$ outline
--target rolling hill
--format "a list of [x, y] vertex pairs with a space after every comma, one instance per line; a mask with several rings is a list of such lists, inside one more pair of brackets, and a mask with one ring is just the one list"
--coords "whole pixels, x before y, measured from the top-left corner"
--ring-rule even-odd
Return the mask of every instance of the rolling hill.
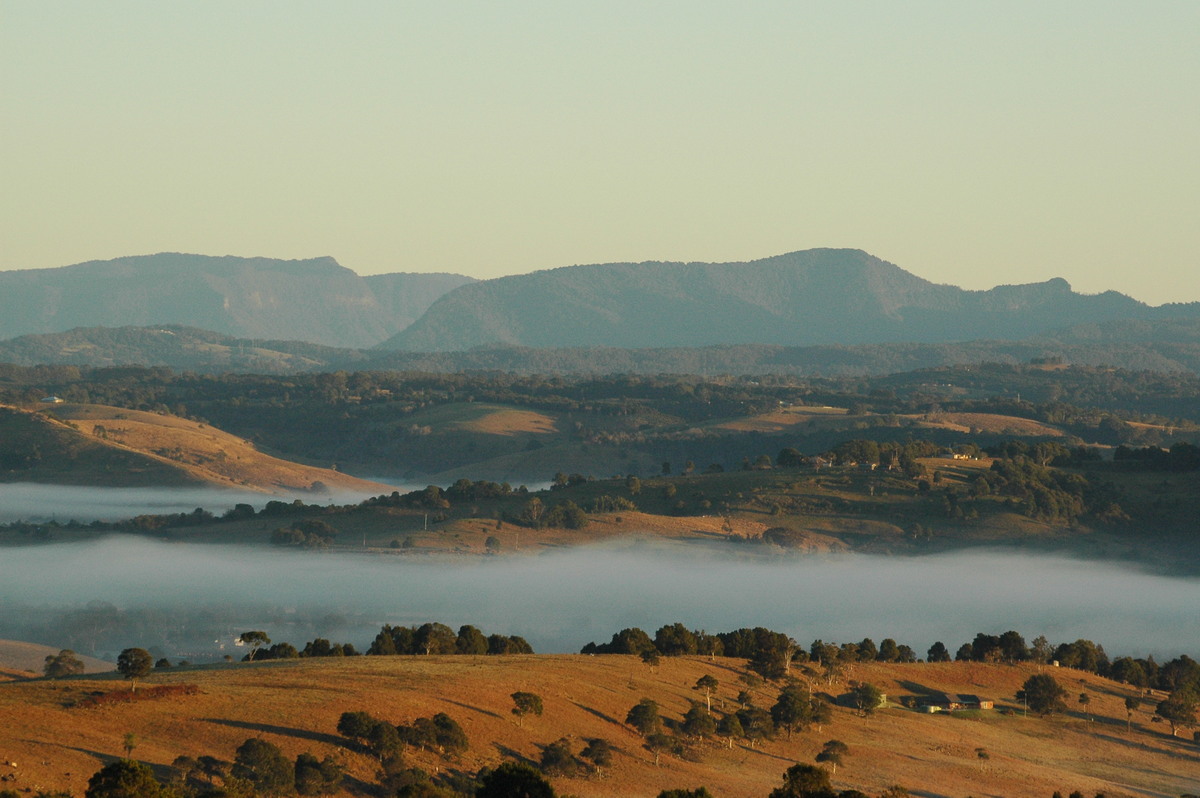
[[629, 263], [574, 266], [464, 285], [439, 298], [416, 323], [382, 344], [379, 348], [419, 351], [451, 351], [498, 345], [538, 347], [685, 347], [746, 344], [796, 346], [949, 341], [1020, 338], [1072, 324], [1199, 315], [1200, 304], [1153, 308], [1113, 291], [1094, 296], [1078, 294], [1061, 277], [1031, 285], [1000, 286], [987, 291], [968, 291], [949, 285], [937, 285], [860, 250], [815, 249], [744, 263]]
[[78, 327], [178, 324], [249, 338], [308, 341], [332, 346], [369, 347], [406, 327], [442, 293], [472, 280], [465, 276], [445, 274], [394, 274], [363, 278], [328, 257], [303, 260], [203, 256], [174, 253], [162, 253], [48, 269], [0, 272], [0, 337], [63, 331]]
[[56, 404], [40, 411], [0, 405], [0, 433], [5, 445], [0, 453], [0, 481], [121, 487], [203, 485], [264, 492], [327, 490], [373, 493], [388, 487], [343, 474], [264, 455], [247, 441], [207, 425], [169, 415], [89, 404]]
[[[623, 718], [642, 697], [657, 701], [667, 722], [677, 722], [694, 701], [705, 702], [692, 686], [705, 674], [719, 680], [712, 708], [717, 716], [736, 707], [738, 691], [746, 691], [758, 707], [771, 707], [780, 686], [756, 680], [740, 659], [671, 657], [652, 669], [633, 656], [368, 657], [297, 660], [155, 671], [139, 689], [176, 686], [158, 697], [88, 708], [85, 699], [124, 688], [116, 674], [74, 680], [13, 683], [0, 694], [0, 746], [18, 783], [81, 793], [90, 774], [122, 756], [124, 734], [135, 735], [134, 758], [150, 765], [165, 779], [175, 758], [211, 756], [229, 762], [242, 741], [255, 736], [278, 746], [290, 760], [305, 751], [343, 763], [348, 779], [339, 795], [366, 794], [376, 782], [380, 762], [336, 733], [342, 712], [363, 711], [397, 724], [444, 712], [461, 724], [471, 745], [463, 754], [447, 757], [409, 747], [405, 764], [442, 776], [467, 776], [510, 759], [538, 763], [546, 746], [563, 738], [576, 754], [589, 739], [607, 739], [615, 753], [604, 774], [553, 777], [559, 795], [654, 797], [660, 790], [703, 785], [717, 798], [765, 798], [793, 763], [812, 763], [826, 740], [840, 739], [850, 750], [832, 778], [835, 787], [877, 795], [896, 783], [921, 796], [1049, 796], [1056, 791], [1115, 796], [1177, 796], [1195, 787], [1196, 745], [1148, 721], [1158, 696], [1138, 697], [1142, 704], [1128, 719], [1123, 701], [1137, 690], [1081, 671], [1057, 670], [1053, 674], [1072, 694], [1068, 712], [1047, 718], [1024, 715], [1014, 694], [1038, 666], [970, 663], [855, 664], [833, 683], [801, 673], [818, 695], [839, 696], [849, 690], [849, 680], [870, 681], [885, 692], [891, 703], [868, 718], [838, 705], [828, 725], [756, 744], [710, 739], [656, 759]], [[996, 710], [950, 714], [923, 714], [899, 705], [901, 698], [936, 692], [972, 693], [996, 700]], [[544, 713], [518, 722], [511, 713], [514, 691], [533, 691], [543, 699]], [[1081, 690], [1091, 697], [1085, 713], [1073, 699]]]

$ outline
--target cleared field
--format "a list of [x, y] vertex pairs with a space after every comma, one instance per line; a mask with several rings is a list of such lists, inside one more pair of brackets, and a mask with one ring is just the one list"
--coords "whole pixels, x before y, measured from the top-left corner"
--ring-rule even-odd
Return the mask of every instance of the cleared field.
[[[179, 470], [186, 479], [195, 483], [267, 492], [309, 490], [318, 482], [331, 490], [386, 492], [389, 487], [327, 469], [313, 467], [269, 456], [258, 451], [250, 442], [210, 426], [174, 416], [92, 404], [62, 404], [53, 406], [52, 416], [64, 424], [63, 432], [74, 432], [85, 437], [88, 443], [121, 450], [150, 459], [163, 466]], [[84, 477], [89, 464], [85, 461], [72, 463]], [[104, 484], [104, 474], [95, 474], [94, 484]]]
[[[1013, 695], [1037, 667], [974, 664], [855, 664], [834, 683], [796, 669], [796, 675], [812, 680], [814, 692], [839, 696], [853, 679], [877, 684], [894, 703], [904, 696], [938, 691], [977, 694], [997, 701], [997, 711], [932, 716], [891, 704], [867, 718], [839, 705], [829, 725], [751, 747], [714, 740], [699, 744], [687, 758], [664, 755], [658, 767], [638, 735], [622, 722], [629, 709], [644, 697], [657, 701], [665, 718], [676, 721], [701, 695], [691, 688], [706, 673], [719, 680], [713, 712], [731, 709], [740, 690], [749, 690], [757, 706], [771, 707], [780, 687], [749, 678], [742, 660], [668, 657], [654, 669], [629, 656], [518, 656], [510, 657], [371, 657], [262, 663], [156, 672], [144, 682], [153, 685], [195, 685], [199, 693], [84, 709], [74, 705], [94, 693], [123, 688], [116, 675], [60, 682], [17, 682], [0, 685], [0, 748], [18, 787], [66, 789], [81, 794], [87, 778], [104, 763], [122, 755], [124, 734], [136, 734], [134, 756], [164, 773], [174, 757], [211, 755], [230, 761], [239, 743], [254, 735], [278, 745], [291, 758], [304, 751], [340, 758], [351, 777], [345, 795], [362, 793], [379, 768], [372, 756], [345, 748], [335, 730], [341, 712], [363, 710], [397, 723], [446, 711], [464, 727], [472, 746], [462, 757], [446, 760], [427, 752], [409, 752], [409, 761], [429, 771], [473, 772], [508, 759], [539, 761], [543, 746], [566, 736], [575, 752], [590, 738], [605, 738], [617, 751], [604, 777], [554, 779], [559, 794], [586, 796], [653, 796], [665, 788], [704, 785], [718, 797], [765, 796], [791, 763], [812, 761], [825, 741], [838, 738], [850, 747], [832, 782], [840, 789], [856, 788], [874, 795], [897, 783], [922, 796], [1048, 796], [1055, 790], [1124, 796], [1175, 796], [1194, 789], [1200, 769], [1200, 749], [1149, 720], [1156, 697], [1146, 698], [1127, 731], [1124, 701], [1131, 689], [1089, 674], [1048, 668], [1072, 696], [1069, 713], [1045, 719], [1023, 715]], [[532, 691], [543, 698], [545, 714], [516, 723], [510, 693]], [[1086, 715], [1074, 699], [1081, 691], [1090, 696]]]

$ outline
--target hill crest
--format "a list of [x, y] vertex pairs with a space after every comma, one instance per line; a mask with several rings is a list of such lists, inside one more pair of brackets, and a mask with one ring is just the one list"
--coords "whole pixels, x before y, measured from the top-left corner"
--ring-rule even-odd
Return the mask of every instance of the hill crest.
[[[982, 339], [1018, 339], [1068, 325], [1120, 319], [1153, 319], [1166, 314], [1114, 291], [1094, 296], [1075, 293], [1064, 279], [974, 291], [930, 282], [884, 260], [856, 249], [813, 249], [739, 263], [648, 262], [580, 265], [472, 283], [441, 296], [417, 322], [378, 347], [414, 351], [459, 351], [484, 346], [648, 348], [751, 344], [797, 346], [959, 341]], [[1172, 315], [1200, 315], [1199, 304], [1170, 309]]]

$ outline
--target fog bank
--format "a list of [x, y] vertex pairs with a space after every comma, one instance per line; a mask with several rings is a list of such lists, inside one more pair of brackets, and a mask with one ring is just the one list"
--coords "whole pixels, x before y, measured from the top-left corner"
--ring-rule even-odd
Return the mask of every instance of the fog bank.
[[[180, 488], [124, 488], [54, 485], [35, 483], [0, 483], [0, 523], [19, 521], [43, 522], [54, 521], [62, 523], [72, 520], [83, 522], [121, 520], [144, 514], [164, 514], [189, 513], [198, 508], [220, 515], [238, 503], [249, 504], [260, 510], [269, 500], [301, 500], [308, 504], [346, 504], [357, 503], [374, 494], [348, 491], [296, 491], [279, 495], [208, 487]], [[405, 486], [400, 492], [416, 489]]]
[[[469, 623], [491, 632], [523, 635], [540, 652], [574, 652], [590, 640], [605, 641], [620, 628], [637, 625], [650, 632], [677, 619], [692, 628], [725, 631], [744, 626], [764, 626], [788, 633], [805, 645], [816, 638], [841, 642], [892, 637], [922, 653], [937, 639], [953, 650], [980, 631], [995, 634], [1014, 628], [1030, 639], [1042, 633], [1055, 643], [1087, 638], [1103, 644], [1110, 654], [1200, 655], [1200, 580], [1153, 575], [1116, 564], [1001, 551], [982, 551], [911, 558], [846, 555], [790, 559], [778, 562], [728, 561], [648, 547], [571, 549], [538, 555], [438, 561], [417, 557], [316, 553], [260, 548], [162, 543], [126, 535], [83, 543], [5, 548], [0, 557], [0, 634], [108, 653], [133, 644], [180, 651], [255, 627], [298, 646], [317, 635], [365, 647], [383, 623], [418, 624], [432, 619], [454, 627]], [[102, 613], [88, 621], [87, 602], [109, 602], [128, 616], [122, 622]]]

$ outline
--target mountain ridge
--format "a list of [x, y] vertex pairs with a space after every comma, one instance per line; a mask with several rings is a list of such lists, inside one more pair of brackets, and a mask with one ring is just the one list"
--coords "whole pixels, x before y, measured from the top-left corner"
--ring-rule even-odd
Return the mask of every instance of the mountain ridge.
[[419, 320], [376, 348], [415, 351], [463, 351], [479, 346], [579, 347], [604, 346], [623, 348], [758, 344], [793, 346], [840, 345], [1022, 338], [1075, 323], [1200, 315], [1200, 303], [1175, 306], [1164, 312], [1116, 292], [1088, 295], [1075, 293], [1064, 278], [976, 291], [934, 283], [858, 249], [812, 249], [746, 262], [712, 264], [656, 261], [573, 266], [477, 282], [454, 289], [436, 300]]
[[328, 345], [350, 347], [369, 347], [411, 323], [441, 294], [473, 279], [462, 275], [397, 273], [378, 279], [361, 277], [329, 256], [297, 260], [160, 253], [81, 263], [57, 268], [0, 272], [0, 336], [58, 332], [77, 327], [181, 324], [249, 338], [306, 340]]

